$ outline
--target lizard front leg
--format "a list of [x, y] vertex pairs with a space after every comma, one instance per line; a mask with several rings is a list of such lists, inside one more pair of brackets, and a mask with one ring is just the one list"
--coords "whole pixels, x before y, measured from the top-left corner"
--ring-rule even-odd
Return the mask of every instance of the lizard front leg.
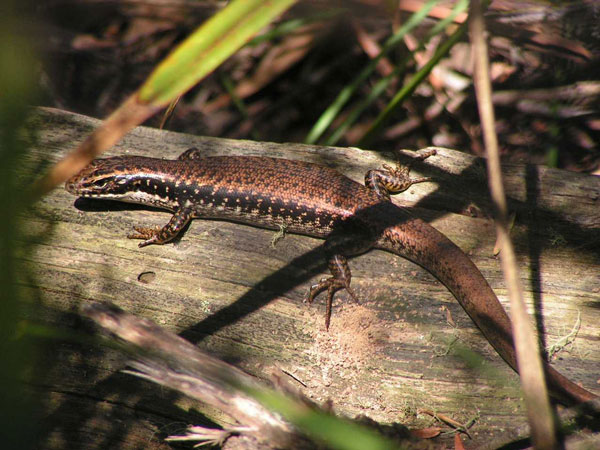
[[154, 227], [156, 228], [134, 226], [135, 232], [128, 235], [128, 239], [143, 239], [144, 241], [138, 244], [140, 248], [153, 244], [161, 245], [170, 241], [176, 237], [192, 218], [192, 209], [183, 207], [176, 210], [172, 217], [166, 225], [162, 227]]
[[[412, 162], [407, 163], [409, 164], [403, 165], [399, 163], [394, 167], [384, 164], [382, 169], [368, 171], [365, 177], [365, 186], [376, 193], [379, 197], [386, 200], [390, 200], [390, 195], [399, 193], [404, 191], [414, 184], [423, 182], [430, 181], [430, 177], [411, 178], [410, 173]], [[437, 153], [434, 148], [428, 151], [418, 154], [414, 159], [418, 161], [421, 161]]]

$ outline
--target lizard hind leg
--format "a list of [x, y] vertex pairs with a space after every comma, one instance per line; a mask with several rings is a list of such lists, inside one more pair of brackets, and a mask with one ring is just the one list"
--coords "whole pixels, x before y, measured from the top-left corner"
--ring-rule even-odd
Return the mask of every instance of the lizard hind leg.
[[350, 268], [348, 264], [347, 256], [363, 254], [373, 246], [373, 240], [362, 233], [342, 232], [341, 230], [334, 233], [328, 237], [324, 245], [328, 258], [328, 264], [329, 270], [332, 275], [330, 278], [324, 278], [310, 288], [306, 301], [309, 305], [322, 291], [327, 291], [325, 327], [328, 331], [331, 319], [333, 298], [336, 292], [340, 290], [345, 289], [358, 304], [358, 298], [350, 285], [352, 276]]
[[351, 279], [351, 272], [346, 257], [341, 255], [335, 255], [330, 258], [328, 265], [333, 277], [323, 279], [311, 287], [308, 296], [306, 300], [309, 304], [313, 302], [314, 298], [322, 292], [327, 290], [325, 328], [329, 329], [332, 311], [332, 306], [334, 294], [338, 291], [345, 289], [357, 303], [358, 299], [350, 285]]

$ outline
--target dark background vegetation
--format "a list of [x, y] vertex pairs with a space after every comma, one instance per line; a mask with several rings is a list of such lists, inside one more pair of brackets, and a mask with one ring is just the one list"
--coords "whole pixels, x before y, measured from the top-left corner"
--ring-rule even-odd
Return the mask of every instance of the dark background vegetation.
[[[193, 134], [284, 142], [302, 142], [321, 113], [370, 60], [368, 46], [380, 44], [420, 6], [420, 2], [400, 2], [400, 8], [393, 9], [394, 2], [364, 1], [336, 2], [305, 1], [298, 4], [281, 19], [281, 23], [295, 23], [296, 27], [245, 47], [181, 100], [166, 128]], [[487, 13], [498, 131], [503, 156], [508, 160], [546, 164], [577, 171], [595, 172], [599, 167], [600, 43], [600, 4], [596, 2], [513, 2], [493, 1]], [[216, 2], [181, 0], [154, 2], [80, 0], [74, 1], [55, 0], [36, 4], [33, 17], [38, 49], [43, 58], [40, 74], [45, 104], [102, 118], [138, 87], [160, 59], [220, 6]], [[481, 154], [480, 130], [471, 77], [471, 60], [466, 36], [423, 82], [369, 145], [373, 149], [417, 148], [433, 144]], [[445, 36], [435, 37], [423, 52], [415, 53], [382, 97], [369, 107], [336, 145], [356, 145], [363, 132], [403, 84], [428, 59]], [[334, 128], [371, 90], [374, 83], [401, 62], [437, 19], [429, 18], [380, 64], [371, 77], [360, 88], [334, 122]], [[441, 2], [434, 15], [444, 17], [454, 2]], [[162, 117], [155, 117], [150, 124], [158, 126]]]

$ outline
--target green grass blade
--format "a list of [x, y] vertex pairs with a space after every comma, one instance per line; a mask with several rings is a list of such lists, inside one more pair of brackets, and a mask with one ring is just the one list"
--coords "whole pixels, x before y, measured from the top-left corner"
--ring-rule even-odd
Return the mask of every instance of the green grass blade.
[[379, 55], [371, 60], [369, 63], [349, 85], [342, 90], [332, 104], [326, 109], [310, 131], [304, 142], [310, 144], [316, 143], [333, 121], [343, 107], [362, 83], [371, 75], [380, 59], [387, 54], [399, 44], [407, 33], [413, 29], [422, 22], [432, 8], [434, 7], [438, 0], [429, 0], [419, 11], [415, 12], [403, 26], [399, 28], [397, 32], [386, 41]]
[[403, 448], [398, 443], [390, 441], [373, 431], [365, 427], [320, 411], [312, 409], [301, 403], [276, 392], [268, 390], [251, 390], [250, 394], [268, 408], [279, 413], [313, 439], [325, 443], [329, 448], [343, 450], [387, 450]]
[[[247, 108], [244, 102], [244, 100], [237, 95], [234, 84], [228, 76], [224, 75], [221, 78], [221, 83], [224, 88], [229, 95], [232, 103], [236, 108], [242, 117], [245, 122], [251, 119]], [[262, 140], [259, 134], [255, 128], [253, 123], [249, 133], [252, 139], [258, 141]]]
[[278, 24], [268, 31], [257, 36], [250, 41], [247, 45], [250, 46], [256, 46], [264, 42], [272, 41], [279, 38], [287, 36], [300, 28], [315, 23], [329, 21], [346, 11], [342, 8], [337, 8], [326, 11], [320, 11], [315, 14], [300, 18], [287, 20]]
[[140, 101], [157, 106], [167, 104], [173, 99], [186, 92], [247, 42], [259, 31], [292, 5], [296, 0], [272, 0], [268, 2], [261, 0], [234, 0], [207, 21], [172, 52], [154, 71], [138, 92]]
[[465, 22], [438, 48], [433, 56], [402, 88], [394, 97], [387, 106], [376, 119], [369, 129], [361, 139], [358, 144], [360, 146], [368, 145], [370, 141], [397, 108], [401, 105], [405, 98], [409, 96], [423, 79], [427, 76], [439, 61], [443, 57], [447, 54], [452, 47], [459, 41], [464, 34], [467, 28], [467, 22]]
[[394, 69], [392, 73], [379, 80], [373, 87], [366, 98], [359, 103], [348, 115], [337, 129], [324, 141], [324, 145], [331, 146], [335, 145], [345, 133], [356, 121], [363, 112], [366, 109], [378, 98], [382, 95], [390, 84], [392, 80], [396, 78], [401, 71], [399, 66]]
[[[391, 83], [402, 70], [405, 66], [411, 56], [407, 56], [396, 68], [393, 73], [383, 78], [376, 83], [368, 96], [355, 107], [348, 115], [341, 125], [328, 137], [324, 143], [326, 145], [336, 145], [339, 140], [345, 133], [356, 121], [361, 114], [378, 98], [382, 95]], [[421, 51], [432, 37], [442, 32], [448, 24], [452, 22], [457, 15], [465, 11], [468, 6], [468, 0], [459, 0], [456, 4], [451, 13], [446, 17], [435, 25], [427, 34], [423, 40], [419, 45], [415, 52]]]

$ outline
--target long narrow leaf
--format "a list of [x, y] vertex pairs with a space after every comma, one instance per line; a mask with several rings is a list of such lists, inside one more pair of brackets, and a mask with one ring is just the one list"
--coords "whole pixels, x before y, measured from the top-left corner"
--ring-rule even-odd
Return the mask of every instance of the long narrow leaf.
[[397, 443], [389, 440], [364, 426], [345, 420], [323, 412], [311, 409], [300, 403], [273, 391], [253, 389], [248, 390], [249, 394], [271, 410], [279, 413], [313, 439], [323, 442], [330, 448], [342, 450], [388, 450], [405, 448]]
[[430, 11], [436, 4], [438, 0], [429, 0], [420, 10], [413, 14], [405, 24], [392, 36], [385, 43], [379, 55], [371, 60], [368, 64], [351, 83], [342, 90], [334, 101], [323, 113], [310, 131], [305, 140], [306, 144], [314, 144], [320, 138], [330, 125], [343, 107], [349, 100], [353, 94], [371, 74], [374, 70], [379, 60], [397, 46], [402, 40], [406, 34], [422, 22]]
[[394, 111], [401, 105], [405, 98], [411, 94], [418, 85], [431, 71], [439, 61], [443, 57], [447, 54], [452, 47], [458, 42], [465, 32], [467, 28], [466, 22], [457, 29], [457, 31], [441, 45], [433, 56], [403, 87], [394, 97], [385, 109], [379, 115], [366, 133], [360, 140], [358, 145], [361, 146], [367, 145], [374, 136], [389, 118]]
[[90, 135], [73, 151], [55, 165], [48, 174], [34, 185], [30, 194], [30, 202], [40, 197], [81, 169], [94, 158], [119, 141], [122, 136], [188, 90], [197, 83], [254, 36], [261, 29], [293, 4], [295, 0], [235, 0], [208, 20], [196, 31], [173, 51], [153, 72], [139, 90], [127, 99]]
[[[404, 67], [411, 56], [409, 55], [402, 61], [391, 74], [383, 78], [376, 83], [367, 97], [358, 104], [350, 113], [339, 127], [328, 137], [324, 143], [326, 145], [335, 145], [345, 133], [356, 121], [361, 114], [365, 110], [378, 98], [382, 95], [391, 83], [398, 75]], [[468, 4], [468, 0], [459, 0], [449, 15], [439, 22], [430, 30], [414, 52], [421, 51], [432, 37], [442, 32], [446, 26], [452, 22], [457, 15], [467, 10]]]
[[263, 0], [237, 0], [232, 2], [224, 9], [208, 20], [161, 63], [139, 90], [139, 97], [142, 102], [164, 105], [172, 99], [188, 90], [247, 42], [261, 29], [293, 4], [296, 0], [274, 0], [267, 2]]

